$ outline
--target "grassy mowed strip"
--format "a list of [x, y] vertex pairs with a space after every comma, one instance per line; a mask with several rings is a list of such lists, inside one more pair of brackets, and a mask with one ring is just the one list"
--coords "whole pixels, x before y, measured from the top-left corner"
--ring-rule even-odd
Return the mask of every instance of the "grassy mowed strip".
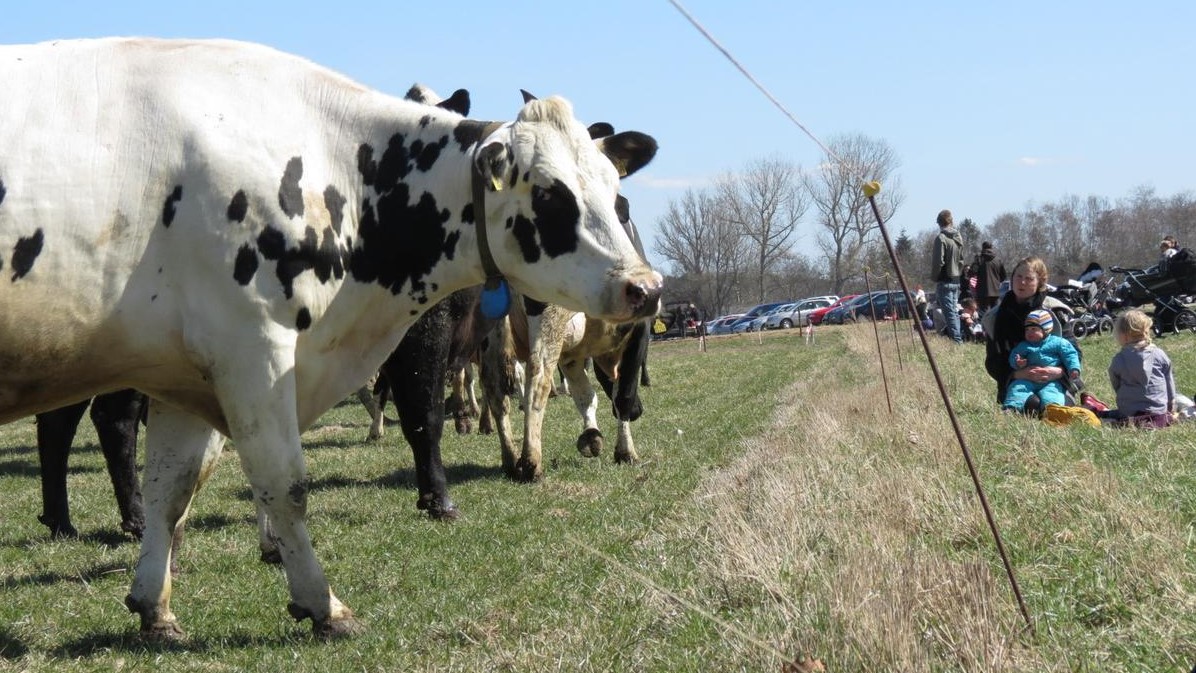
[[[809, 345], [794, 331], [709, 339], [708, 353], [698, 353], [693, 339], [653, 344], [644, 418], [633, 426], [642, 464], [630, 467], [580, 457], [572, 447], [580, 424], [568, 399], [552, 401], [545, 430], [546, 480], [530, 487], [503, 479], [494, 438], [446, 434], [444, 451], [452, 492], [465, 517], [452, 524], [429, 522], [416, 512], [411, 455], [395, 426], [381, 443], [365, 443], [367, 416], [355, 403], [333, 408], [304, 437], [313, 490], [308, 513], [315, 546], [336, 592], [368, 625], [365, 634], [344, 642], [316, 643], [285, 615], [286, 585], [280, 570], [258, 563], [252, 504], [233, 450], [194, 503], [172, 606], [191, 638], [181, 647], [147, 648], [135, 639], [136, 621], [123, 607], [138, 546], [115, 535], [117, 515], [93, 433], [83, 427], [72, 462], [72, 513], [82, 540], [50, 541], [35, 517], [40, 509], [32, 421], [0, 426], [0, 487], [6, 508], [0, 523], [0, 670], [112, 670], [166, 666], [171, 670], [583, 670], [588, 671], [779, 670], [780, 658], [810, 652], [833, 670], [1102, 671], [1188, 670], [1196, 659], [1192, 458], [1196, 423], [1157, 432], [1058, 428], [995, 412], [981, 347], [933, 344], [1037, 628], [1033, 635], [1021, 631], [1022, 622], [919, 345], [886, 324], [880, 333], [894, 412], [889, 413], [871, 324], [822, 329]], [[1097, 396], [1112, 401], [1103, 370], [1115, 348], [1107, 338], [1084, 340], [1086, 379]], [[1181, 392], [1196, 390], [1196, 337], [1163, 340], [1177, 367]], [[604, 401], [599, 420], [611, 442], [615, 426]]]

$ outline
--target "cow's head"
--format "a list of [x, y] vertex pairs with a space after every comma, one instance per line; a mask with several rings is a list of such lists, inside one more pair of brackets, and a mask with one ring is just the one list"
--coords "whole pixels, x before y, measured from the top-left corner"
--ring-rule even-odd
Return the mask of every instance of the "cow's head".
[[519, 292], [605, 319], [628, 320], [655, 314], [663, 281], [635, 249], [616, 212], [618, 180], [645, 165], [655, 153], [657, 143], [649, 136], [630, 132], [593, 141], [584, 126], [573, 117], [571, 106], [561, 98], [527, 101], [515, 122], [501, 127], [481, 142], [475, 155], [476, 168], [486, 186], [485, 205], [489, 249], [499, 270]]

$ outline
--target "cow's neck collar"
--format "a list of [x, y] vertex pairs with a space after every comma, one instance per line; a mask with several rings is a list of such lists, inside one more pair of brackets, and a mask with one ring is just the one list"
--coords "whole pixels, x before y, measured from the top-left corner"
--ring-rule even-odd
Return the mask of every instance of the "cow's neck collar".
[[[471, 174], [474, 220], [481, 262], [486, 279], [483, 288], [481, 303], [481, 309], [484, 316], [490, 319], [498, 319], [503, 317], [509, 312], [511, 301], [511, 293], [507, 282], [494, 260], [488, 242], [485, 201], [486, 185], [476, 161], [471, 161]], [[483, 139], [499, 128], [500, 124], [493, 124], [486, 127], [482, 134]]]

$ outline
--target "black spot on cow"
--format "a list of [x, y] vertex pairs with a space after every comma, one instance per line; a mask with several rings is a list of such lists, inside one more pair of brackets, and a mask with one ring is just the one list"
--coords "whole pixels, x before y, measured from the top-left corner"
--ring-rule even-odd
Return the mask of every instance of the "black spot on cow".
[[512, 222], [508, 220], [508, 225], [519, 245], [524, 261], [530, 264], [538, 261], [540, 257], [540, 248], [536, 240], [536, 226], [528, 219], [522, 215], [517, 215]]
[[310, 327], [312, 320], [310, 312], [305, 306], [297, 311], [296, 322], [296, 326], [299, 331], [303, 331]]
[[[417, 301], [426, 301], [429, 289], [423, 280], [442, 258], [453, 258], [461, 232], [450, 232], [444, 227], [450, 216], [450, 211], [438, 208], [434, 195], [425, 192], [413, 203], [408, 184], [397, 183], [371, 204], [368, 200], [363, 203], [358, 242], [351, 255], [349, 267], [354, 278], [361, 282], [375, 282], [397, 295], [406, 288], [407, 295]], [[385, 158], [379, 168], [379, 186], [390, 178], [382, 178]]]
[[257, 252], [252, 246], [244, 243], [238, 251], [234, 266], [234, 278], [240, 285], [244, 286], [248, 285], [256, 273], [259, 264], [259, 260]]
[[362, 176], [363, 184], [370, 186], [375, 184], [377, 172], [377, 165], [373, 158], [373, 148], [368, 144], [363, 143], [359, 147], [357, 156], [358, 172]]
[[522, 181], [526, 183], [530, 181], [530, 171], [525, 171], [522, 176]]
[[421, 128], [425, 128], [431, 123], [432, 119], [431, 115], [424, 115], [419, 121], [419, 125]]
[[227, 217], [230, 221], [234, 221], [239, 223], [243, 222], [247, 214], [248, 203], [247, 198], [243, 190], [238, 190], [231, 199], [227, 209]]
[[332, 229], [336, 234], [340, 234], [344, 217], [344, 207], [348, 201], [333, 186], [329, 185], [324, 192], [324, 198], [325, 206], [329, 212]]
[[293, 157], [288, 161], [280, 182], [279, 193], [279, 203], [285, 215], [290, 218], [301, 217], [304, 213], [303, 197], [299, 182], [303, 174], [303, 166], [301, 157]]
[[394, 135], [389, 139], [387, 148], [383, 153], [377, 165], [377, 173], [374, 185], [376, 194], [382, 194], [392, 189], [401, 182], [414, 170], [425, 172], [434, 165], [442, 149], [448, 144], [448, 137], [444, 136], [434, 142], [426, 142], [418, 137], [409, 141], [406, 135], [400, 133]]
[[427, 144], [417, 153], [416, 162], [416, 167], [423, 172], [430, 170], [438, 158], [441, 152], [448, 144], [448, 136], [444, 135], [436, 142]]
[[15, 282], [29, 273], [32, 269], [37, 258], [42, 250], [44, 242], [44, 232], [39, 227], [32, 236], [19, 238], [14, 246], [11, 262], [13, 269], [12, 281]]
[[535, 225], [542, 248], [547, 255], [554, 258], [560, 255], [575, 252], [578, 246], [578, 230], [580, 218], [580, 211], [575, 194], [559, 180], [555, 180], [550, 188], [533, 188], [533, 201], [532, 206], [535, 216]]
[[472, 202], [466, 204], [462, 209], [461, 216], [461, 221], [464, 223], [471, 223], [475, 222], [474, 217], [474, 206]]
[[162, 217], [164, 226], [169, 228], [176, 214], [176, 204], [182, 199], [182, 189], [181, 185], [176, 185], [170, 194], [166, 199], [164, 204]]
[[483, 139], [482, 134], [486, 126], [485, 123], [472, 120], [463, 120], [456, 125], [453, 131], [453, 139], [458, 145], [459, 149], [463, 152]]
[[6, 195], [6, 189], [2, 180], [0, 180], [0, 203], [2, 203]]
[[293, 280], [305, 271], [312, 270], [321, 282], [326, 282], [334, 276], [339, 279], [344, 276], [344, 256], [336, 243], [335, 236], [330, 230], [326, 230], [322, 244], [315, 229], [307, 227], [304, 233], [304, 238], [294, 246], [288, 247], [284, 234], [273, 227], [266, 227], [259, 236], [257, 240], [258, 249], [263, 257], [276, 263], [276, 275], [283, 287], [285, 296], [289, 299], [293, 297]]

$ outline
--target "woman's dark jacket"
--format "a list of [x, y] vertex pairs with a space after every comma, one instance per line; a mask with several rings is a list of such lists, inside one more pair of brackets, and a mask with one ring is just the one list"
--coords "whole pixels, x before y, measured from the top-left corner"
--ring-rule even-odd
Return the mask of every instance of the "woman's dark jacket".
[[1032, 296], [1026, 303], [1019, 303], [1012, 291], [1005, 294], [995, 308], [985, 314], [982, 321], [985, 329], [986, 339], [986, 351], [985, 366], [987, 373], [997, 382], [997, 400], [999, 405], [1004, 402], [1006, 390], [1013, 370], [1009, 363], [1009, 356], [1014, 347], [1024, 339], [1024, 321], [1030, 311], [1045, 307], [1054, 314], [1055, 322], [1053, 333], [1060, 334], [1062, 329], [1060, 302], [1041, 291]]

